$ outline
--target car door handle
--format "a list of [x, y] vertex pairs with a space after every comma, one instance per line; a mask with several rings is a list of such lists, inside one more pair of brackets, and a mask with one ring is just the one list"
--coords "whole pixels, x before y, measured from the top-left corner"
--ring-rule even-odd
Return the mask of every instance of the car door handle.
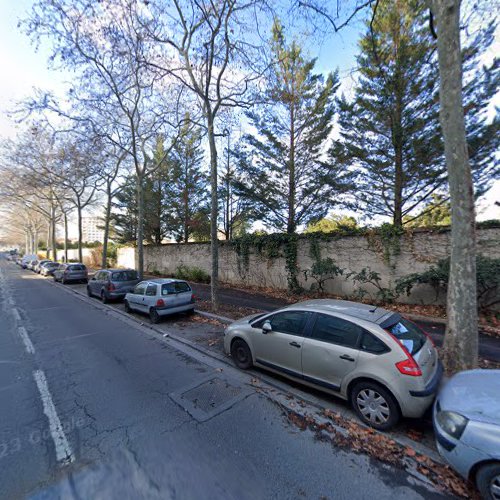
[[356, 360], [354, 358], [347, 354], [343, 354], [345, 355], [341, 355], [340, 358], [341, 359], [353, 362]]
[[302, 346], [299, 343], [295, 342], [291, 342], [288, 344], [294, 347], [300, 348]]

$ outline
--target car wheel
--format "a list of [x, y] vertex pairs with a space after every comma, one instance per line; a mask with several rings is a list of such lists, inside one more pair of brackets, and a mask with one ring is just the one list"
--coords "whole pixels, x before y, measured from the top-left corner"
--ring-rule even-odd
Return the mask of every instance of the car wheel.
[[88, 297], [92, 297], [92, 294], [89, 286], [86, 287]]
[[237, 367], [241, 369], [247, 370], [253, 366], [253, 361], [251, 352], [249, 347], [247, 343], [241, 339], [237, 339], [232, 342], [231, 348], [231, 355]]
[[101, 293], [101, 301], [105, 304], [106, 304], [110, 301], [109, 300], [104, 290], [102, 290]]
[[132, 311], [127, 300], [124, 300], [124, 309], [126, 313], [131, 313]]
[[160, 319], [160, 315], [158, 313], [155, 308], [151, 308], [149, 314], [151, 322], [151, 323], [155, 324], [159, 323]]
[[358, 383], [353, 387], [350, 397], [352, 406], [362, 421], [373, 428], [380, 430], [387, 430], [393, 427], [399, 421], [400, 415], [398, 404], [390, 392], [382, 386], [376, 383], [368, 381], [363, 381]]
[[482, 466], [478, 471], [476, 475], [476, 485], [482, 496], [485, 500], [500, 500], [500, 461], [495, 463], [492, 463]]

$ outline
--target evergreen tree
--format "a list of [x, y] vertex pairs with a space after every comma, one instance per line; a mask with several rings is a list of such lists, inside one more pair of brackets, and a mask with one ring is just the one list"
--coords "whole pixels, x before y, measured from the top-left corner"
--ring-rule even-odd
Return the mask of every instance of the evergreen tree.
[[341, 172], [325, 152], [332, 125], [334, 110], [333, 96], [338, 86], [338, 76], [332, 73], [325, 79], [320, 75], [314, 73], [315, 59], [305, 60], [298, 42], [287, 45], [281, 23], [275, 22], [272, 33], [272, 49], [274, 61], [266, 95], [268, 104], [256, 111], [248, 113], [248, 117], [257, 133], [245, 135], [239, 163], [243, 178], [237, 185], [239, 194], [252, 203], [257, 217], [276, 230], [294, 233], [299, 225], [324, 217], [329, 209], [338, 199], [338, 195], [347, 189], [351, 173], [347, 171]]
[[[439, 118], [439, 76], [433, 42], [429, 35], [424, 3], [420, 0], [389, 0], [378, 5], [377, 14], [360, 43], [361, 54], [357, 57], [359, 76], [352, 102], [344, 98], [339, 100], [340, 118], [340, 137], [335, 146], [338, 160], [347, 166], [356, 168], [359, 175], [356, 207], [369, 216], [389, 216], [395, 225], [402, 225], [404, 217], [428, 203], [434, 193], [446, 191], [447, 174]], [[470, 75], [464, 96], [468, 127], [471, 164], [476, 173], [477, 185], [485, 186], [484, 182], [490, 180], [494, 147], [493, 140], [495, 124], [487, 124], [484, 119], [486, 104], [494, 93], [495, 69], [477, 71], [477, 50], [467, 49], [464, 53]]]
[[123, 187], [116, 196], [113, 205], [113, 210], [110, 217], [110, 231], [113, 240], [122, 244], [135, 242], [137, 235], [137, 212], [135, 176], [130, 176], [125, 179]]
[[170, 168], [166, 192], [165, 217], [168, 232], [179, 242], [188, 242], [191, 237], [201, 240], [209, 239], [210, 235], [209, 207], [208, 202], [208, 179], [206, 173], [202, 169], [204, 154], [201, 145], [202, 138], [200, 130], [191, 130], [187, 122], [172, 151], [170, 159]]
[[219, 198], [220, 206], [219, 212], [220, 216], [221, 230], [227, 240], [246, 234], [251, 225], [253, 217], [253, 209], [251, 201], [247, 197], [243, 197], [238, 194], [238, 186], [241, 181], [241, 172], [239, 172], [237, 159], [240, 155], [238, 151], [238, 146], [234, 149], [227, 147], [223, 150], [226, 162], [221, 162], [220, 167], [218, 200]]
[[437, 194], [433, 194], [432, 198], [422, 210], [416, 217], [410, 216], [404, 216], [403, 221], [406, 227], [422, 227], [445, 226], [451, 225], [451, 208], [449, 200], [442, 195]]

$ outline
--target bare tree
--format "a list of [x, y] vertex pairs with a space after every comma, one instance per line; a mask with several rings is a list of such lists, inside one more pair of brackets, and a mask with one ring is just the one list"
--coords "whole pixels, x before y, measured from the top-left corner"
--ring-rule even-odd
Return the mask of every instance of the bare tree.
[[154, 143], [159, 134], [172, 139], [165, 151], [165, 158], [175, 144], [175, 136], [183, 119], [183, 113], [178, 111], [182, 96], [178, 92], [179, 86], [160, 79], [150, 71], [146, 61], [150, 56], [145, 45], [145, 38], [138, 23], [145, 5], [137, 0], [122, 0], [114, 2], [96, 2], [89, 0], [36, 0], [31, 15], [23, 25], [36, 43], [47, 36], [53, 44], [51, 61], [78, 73], [77, 81], [70, 91], [74, 108], [69, 110], [56, 101], [45, 98], [37, 106], [49, 108], [91, 128], [97, 136], [104, 137], [127, 155], [133, 165], [137, 182], [138, 227], [137, 236], [138, 272], [142, 278], [144, 269], [144, 207], [143, 192], [144, 180], [160, 167], [163, 159], [153, 159]]
[[250, 0], [242, 3], [232, 0], [208, 1], [186, 0], [173, 0], [173, 3], [161, 2], [153, 3], [149, 6], [151, 14], [140, 23], [146, 28], [150, 42], [157, 54], [147, 62], [163, 78], [172, 77], [179, 81], [195, 100], [201, 113], [201, 124], [206, 129], [210, 158], [211, 209], [211, 296], [213, 308], [217, 311], [218, 303], [218, 159], [216, 137], [220, 134], [216, 131], [218, 114], [225, 107], [249, 107], [254, 103], [248, 91], [259, 79], [263, 73], [255, 68], [256, 46], [249, 42], [249, 34], [254, 32], [256, 18], [254, 16], [259, 2]]

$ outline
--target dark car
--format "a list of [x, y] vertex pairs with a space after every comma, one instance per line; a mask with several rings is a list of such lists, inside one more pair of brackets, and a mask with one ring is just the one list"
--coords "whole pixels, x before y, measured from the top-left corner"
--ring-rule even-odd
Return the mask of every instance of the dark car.
[[85, 265], [81, 263], [71, 263], [69, 264], [62, 264], [53, 272], [54, 281], [59, 281], [63, 284], [70, 282], [81, 282], [88, 283], [88, 274], [87, 269]]
[[130, 269], [104, 269], [96, 272], [93, 278], [89, 280], [87, 287], [87, 292], [89, 296], [98, 296], [105, 303], [112, 299], [121, 299], [136, 286], [139, 282], [137, 271]]

